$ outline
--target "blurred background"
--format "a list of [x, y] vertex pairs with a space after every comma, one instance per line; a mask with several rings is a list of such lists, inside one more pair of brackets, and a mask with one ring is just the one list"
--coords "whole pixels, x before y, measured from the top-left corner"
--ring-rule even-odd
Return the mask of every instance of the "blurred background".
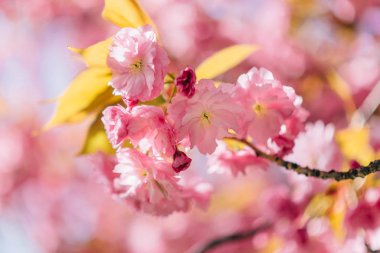
[[[58, 127], [48, 131], [40, 131], [54, 111], [56, 99], [73, 79], [86, 66], [67, 47], [83, 48], [108, 37], [118, 29], [101, 18], [103, 0], [0, 0], [0, 253], [79, 252], [133, 252], [144, 253], [191, 252], [214, 237], [250, 228], [262, 220], [276, 221], [276, 228], [250, 239], [218, 248], [211, 252], [366, 252], [366, 242], [373, 249], [380, 249], [379, 208], [374, 204], [380, 196], [378, 183], [364, 189], [359, 197], [349, 197], [353, 204], [348, 206], [337, 221], [327, 211], [313, 215], [311, 209], [322, 209], [314, 203], [326, 203], [327, 197], [312, 201], [319, 193], [334, 189], [334, 204], [352, 194], [351, 188], [298, 176], [273, 168], [266, 171], [253, 168], [246, 176], [206, 175], [206, 158], [194, 153], [195, 161], [190, 169], [213, 183], [214, 194], [208, 211], [195, 210], [185, 214], [174, 214], [166, 218], [159, 218], [135, 212], [110, 195], [100, 168], [107, 161], [100, 156], [78, 157], [89, 123]], [[372, 0], [208, 0], [141, 0], [141, 3], [157, 25], [161, 40], [171, 59], [171, 72], [178, 73], [185, 65], [195, 67], [210, 54], [224, 47], [238, 43], [258, 44], [261, 48], [242, 64], [217, 79], [234, 83], [238, 75], [254, 66], [267, 68], [282, 82], [293, 87], [304, 100], [303, 106], [310, 112], [307, 131], [298, 138], [292, 159], [315, 165], [337, 164], [343, 159], [333, 137], [334, 132], [351, 125], [363, 125], [363, 121], [353, 116], [358, 107], [370, 129], [368, 141], [372, 152], [380, 151], [380, 113], [378, 107], [380, 100], [380, 1]], [[306, 213], [313, 217], [307, 223], [302, 220]]]

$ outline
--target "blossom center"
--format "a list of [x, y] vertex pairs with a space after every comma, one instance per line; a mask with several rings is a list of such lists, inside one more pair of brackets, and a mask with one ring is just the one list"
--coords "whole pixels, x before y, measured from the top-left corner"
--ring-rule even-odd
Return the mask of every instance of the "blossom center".
[[210, 114], [207, 112], [203, 112], [201, 118], [202, 123], [204, 123], [211, 124], [210, 119]]
[[261, 116], [265, 113], [266, 109], [265, 106], [259, 103], [257, 103], [252, 106], [253, 111], [257, 114], [255, 115]]
[[146, 169], [145, 169], [141, 171], [140, 174], [141, 177], [147, 177], [148, 175], [148, 173]]
[[142, 69], [142, 66], [143, 64], [141, 59], [137, 60], [135, 63], [131, 64], [131, 68], [133, 72], [138, 71]]

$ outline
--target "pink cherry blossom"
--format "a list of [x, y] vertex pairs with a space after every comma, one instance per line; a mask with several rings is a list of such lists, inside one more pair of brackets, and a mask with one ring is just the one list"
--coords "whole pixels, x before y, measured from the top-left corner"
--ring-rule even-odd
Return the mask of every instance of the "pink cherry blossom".
[[285, 122], [285, 121], [293, 112], [295, 108], [295, 104], [299, 103], [292, 87], [282, 86], [280, 82], [274, 79], [272, 73], [265, 69], [252, 68], [249, 72], [240, 76], [237, 82], [237, 91], [234, 98], [241, 102], [245, 117], [244, 120], [244, 129], [247, 135], [253, 138], [253, 142], [260, 145], [266, 145], [269, 138], [275, 137], [280, 133], [281, 127]]
[[116, 147], [120, 146], [124, 141], [127, 138], [128, 132], [127, 128], [130, 117], [126, 110], [122, 106], [118, 105], [119, 106], [111, 106], [106, 108], [103, 112], [102, 123], [103, 121], [108, 138], [113, 146]]
[[175, 151], [174, 134], [171, 126], [167, 123], [166, 118], [161, 108], [153, 106], [144, 105], [133, 107], [130, 113], [131, 117], [130, 122], [128, 126], [128, 136], [131, 142], [134, 146], [138, 146], [141, 150], [145, 152], [149, 150], [152, 150], [154, 154], [164, 154], [169, 156], [173, 155]]
[[168, 108], [168, 116], [174, 126], [175, 132], [179, 141], [189, 138], [191, 148], [196, 146], [202, 154], [212, 153], [216, 147], [216, 140], [225, 137], [229, 135], [228, 130], [232, 129], [239, 132], [238, 117], [240, 110], [239, 106], [233, 101], [230, 92], [233, 85], [227, 84], [223, 84], [216, 89], [212, 80], [200, 80], [197, 84], [194, 96], [189, 98], [177, 93]]
[[146, 152], [151, 151], [155, 154], [164, 154], [168, 156], [173, 156], [175, 149], [173, 131], [171, 127], [167, 122], [161, 108], [153, 106], [143, 105], [135, 106], [129, 111], [120, 106], [110, 106], [104, 110], [102, 120], [106, 128], [107, 135], [114, 147], [119, 147], [128, 138], [134, 146], [140, 148], [141, 151]]
[[247, 169], [265, 169], [269, 166], [269, 162], [258, 157], [255, 154], [251, 149], [245, 148], [241, 150], [234, 151], [227, 148], [227, 145], [223, 142], [218, 142], [218, 145], [214, 153], [208, 156], [209, 173], [215, 173], [222, 174], [228, 172], [232, 174], [235, 178], [239, 173], [245, 175]]
[[115, 88], [115, 94], [122, 95], [128, 99], [146, 101], [157, 97], [160, 93], [163, 87], [164, 79], [169, 61], [165, 51], [158, 45], [156, 35], [151, 26], [147, 25], [139, 28], [123, 28], [115, 35], [108, 56], [107, 62], [112, 71], [113, 77], [109, 84]]
[[199, 192], [196, 187], [193, 189], [188, 189], [179, 184], [179, 178], [175, 175], [170, 163], [153, 157], [150, 157], [132, 149], [122, 149], [117, 152], [118, 163], [115, 167], [114, 172], [120, 174], [114, 181], [116, 188], [120, 189], [119, 197], [123, 198], [137, 209], [155, 215], [167, 215], [175, 211], [187, 211], [193, 203], [193, 198], [202, 200], [200, 204], [204, 204], [203, 199], [199, 197], [199, 194], [209, 194], [203, 191], [202, 186]]

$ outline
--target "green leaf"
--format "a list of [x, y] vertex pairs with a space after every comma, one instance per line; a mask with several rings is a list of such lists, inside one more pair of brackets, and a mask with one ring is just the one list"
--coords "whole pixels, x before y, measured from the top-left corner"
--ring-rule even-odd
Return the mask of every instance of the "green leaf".
[[107, 82], [111, 79], [111, 74], [107, 68], [89, 68], [80, 73], [72, 82], [61, 97], [58, 100], [58, 104], [55, 113], [49, 122], [44, 127], [45, 130], [55, 126], [66, 123], [77, 122], [83, 120], [90, 112], [94, 111], [104, 104], [104, 102], [112, 98], [112, 92]]
[[247, 58], [251, 54], [259, 48], [257, 46], [253, 45], [239, 44], [241, 45], [236, 45], [225, 48], [217, 52], [205, 60], [197, 67], [196, 71], [196, 75], [198, 80], [203, 79], [212, 79], [235, 67]]
[[102, 13], [102, 17], [107, 20], [110, 21], [120, 27], [137, 27], [142, 26], [146, 24], [152, 24], [152, 21], [142, 8], [137, 0], [105, 0], [105, 6]]
[[166, 101], [165, 100], [161, 94], [160, 96], [152, 100], [144, 102], [140, 102], [139, 104], [146, 105], [159, 106], [165, 104]]

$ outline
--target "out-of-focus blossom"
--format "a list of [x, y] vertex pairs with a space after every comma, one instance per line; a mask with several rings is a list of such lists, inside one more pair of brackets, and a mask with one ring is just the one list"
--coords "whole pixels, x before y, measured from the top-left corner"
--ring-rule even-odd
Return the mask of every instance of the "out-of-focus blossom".
[[375, 150], [380, 150], [380, 117], [374, 117], [370, 120], [369, 124], [370, 128], [370, 142], [372, 146]]
[[374, 230], [380, 226], [380, 219], [378, 215], [380, 208], [380, 203], [379, 192], [376, 188], [365, 192], [364, 198], [359, 202], [357, 206], [349, 211], [346, 222], [349, 228], [357, 231], [363, 229]]
[[146, 25], [138, 28], [123, 28], [116, 34], [113, 40], [108, 57], [107, 62], [112, 71], [113, 77], [109, 84], [115, 88], [115, 93], [123, 96], [128, 99], [146, 101], [154, 98], [158, 96], [163, 88], [164, 78], [169, 61], [165, 51], [158, 45], [156, 35], [151, 26]]
[[[178, 183], [178, 179], [175, 175], [170, 163], [147, 156], [135, 150], [127, 149], [123, 149], [118, 151], [117, 155], [118, 159], [118, 163], [115, 167], [114, 172], [121, 175], [114, 181], [117, 188], [122, 189], [118, 195], [139, 210], [156, 215], [167, 215], [175, 211], [187, 211], [193, 202], [193, 197], [201, 193], [195, 191], [186, 189]], [[195, 201], [200, 198], [194, 198]]]
[[[293, 150], [293, 153], [285, 157], [287, 160], [295, 162], [303, 166], [309, 166], [313, 168], [317, 168], [321, 170], [328, 170], [332, 168], [340, 168], [342, 158], [339, 152], [337, 144], [334, 138], [334, 134], [335, 130], [333, 124], [325, 125], [323, 122], [319, 121], [313, 124], [310, 123], [306, 125], [305, 132], [299, 134], [295, 141], [295, 146]], [[320, 153], [323, 152], [323, 155]]]
[[196, 146], [202, 154], [211, 154], [216, 149], [216, 140], [225, 137], [229, 135], [228, 130], [232, 129], [239, 132], [238, 121], [238, 116], [240, 112], [240, 108], [233, 100], [230, 94], [229, 88], [232, 89], [233, 85], [227, 84], [223, 84], [216, 89], [212, 80], [200, 80], [197, 84], [195, 93], [193, 97], [188, 98], [178, 93], [174, 98], [168, 108], [168, 114], [169, 118], [174, 125], [178, 140], [180, 141], [188, 137], [189, 138], [191, 147]]

